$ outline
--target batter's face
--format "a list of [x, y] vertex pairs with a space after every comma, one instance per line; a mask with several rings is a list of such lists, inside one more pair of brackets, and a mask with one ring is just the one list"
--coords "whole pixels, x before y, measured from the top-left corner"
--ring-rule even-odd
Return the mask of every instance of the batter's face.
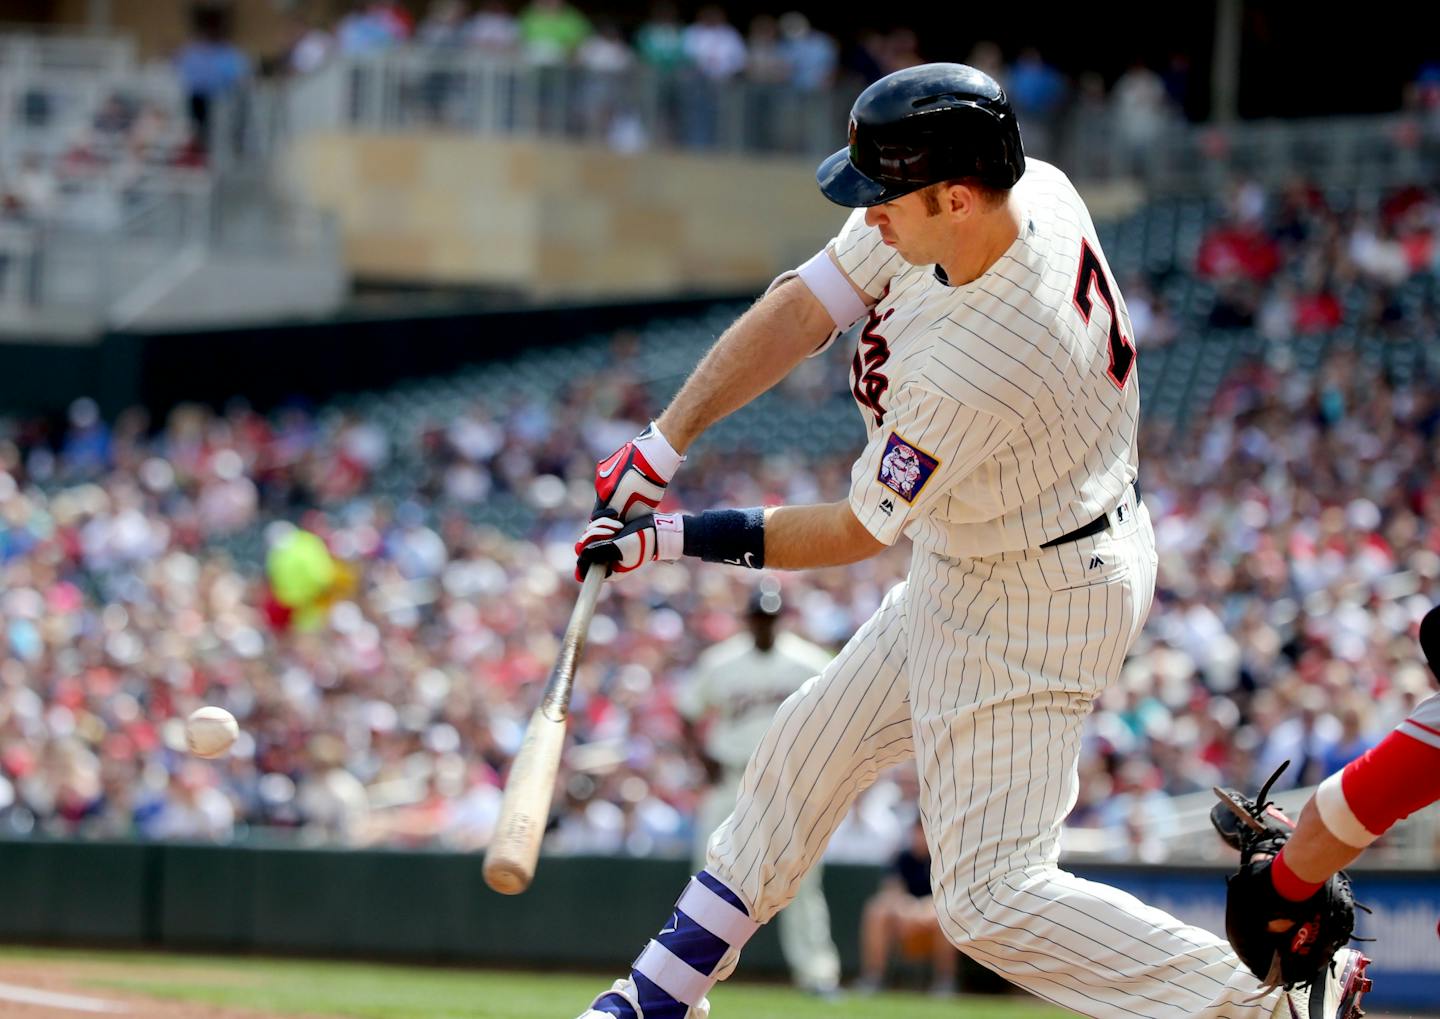
[[923, 193], [917, 191], [867, 209], [865, 219], [868, 225], [878, 228], [885, 243], [894, 248], [913, 266], [939, 263], [953, 251], [958, 220], [953, 210], [943, 206], [939, 212], [931, 212]]

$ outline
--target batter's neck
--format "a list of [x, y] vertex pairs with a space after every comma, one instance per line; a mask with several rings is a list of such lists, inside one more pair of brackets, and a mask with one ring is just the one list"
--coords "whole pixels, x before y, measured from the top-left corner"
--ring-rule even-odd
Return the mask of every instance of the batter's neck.
[[967, 230], [957, 238], [951, 255], [940, 263], [949, 286], [963, 286], [976, 280], [1000, 259], [1018, 237], [1021, 227], [1021, 215], [1013, 202], [1008, 196], [1002, 204], [976, 217], [973, 230]]

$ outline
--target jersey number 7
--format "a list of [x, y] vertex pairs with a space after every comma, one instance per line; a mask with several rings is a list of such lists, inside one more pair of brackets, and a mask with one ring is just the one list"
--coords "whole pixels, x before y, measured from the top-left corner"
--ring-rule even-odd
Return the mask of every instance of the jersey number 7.
[[1131, 372], [1136, 354], [1132, 341], [1123, 335], [1114, 292], [1098, 257], [1086, 240], [1082, 239], [1079, 272], [1073, 301], [1086, 323], [1090, 322], [1093, 308], [1092, 287], [1110, 311], [1111, 319], [1109, 330], [1109, 376], [1118, 388], [1123, 388]]

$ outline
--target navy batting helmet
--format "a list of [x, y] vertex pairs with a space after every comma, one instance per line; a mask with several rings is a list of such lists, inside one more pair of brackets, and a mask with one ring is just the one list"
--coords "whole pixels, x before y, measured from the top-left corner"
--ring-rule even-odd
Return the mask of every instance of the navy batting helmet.
[[1018, 127], [1005, 92], [992, 77], [968, 65], [933, 62], [897, 71], [873, 83], [860, 94], [851, 110], [848, 147], [827, 158], [816, 172], [821, 192], [834, 203], [851, 208], [874, 206], [936, 183], [959, 178], [976, 178], [984, 185], [1002, 190], [1012, 187], [1024, 172], [1025, 160]]

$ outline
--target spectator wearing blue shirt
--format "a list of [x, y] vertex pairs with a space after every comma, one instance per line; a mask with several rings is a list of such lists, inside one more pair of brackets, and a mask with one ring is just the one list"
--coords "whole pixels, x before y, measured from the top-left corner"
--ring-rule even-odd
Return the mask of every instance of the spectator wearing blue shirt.
[[781, 16], [779, 20], [781, 55], [790, 68], [790, 85], [801, 92], [816, 92], [829, 87], [834, 81], [838, 63], [838, 47], [834, 39], [813, 27], [803, 13], [792, 11]]
[[1333, 745], [1322, 754], [1321, 771], [1325, 777], [1338, 773], [1347, 765], [1362, 756], [1376, 745], [1377, 740], [1367, 732], [1366, 721], [1355, 705], [1348, 704], [1338, 712], [1342, 730]]
[[175, 58], [176, 69], [187, 95], [195, 135], [201, 147], [206, 147], [212, 101], [237, 88], [251, 73], [250, 59], [229, 40], [228, 12], [222, 8], [198, 5], [192, 12], [193, 38], [180, 49]]
[[1016, 113], [1026, 126], [1026, 149], [1042, 156], [1048, 151], [1054, 130], [1067, 99], [1068, 87], [1065, 76], [1057, 69], [1047, 63], [1037, 49], [1030, 47], [1022, 51], [1004, 80]]
[[72, 403], [68, 412], [70, 426], [61, 448], [62, 473], [68, 477], [86, 477], [111, 466], [110, 430], [100, 418], [98, 405], [91, 398], [79, 398]]

